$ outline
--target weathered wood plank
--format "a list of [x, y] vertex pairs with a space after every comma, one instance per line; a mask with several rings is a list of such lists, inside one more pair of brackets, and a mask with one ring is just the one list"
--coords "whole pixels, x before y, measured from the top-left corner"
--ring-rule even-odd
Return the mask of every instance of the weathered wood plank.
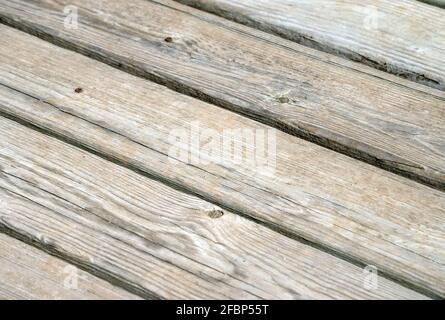
[[[261, 121], [328, 147], [445, 190], [445, 130], [444, 125], [445, 93], [435, 90], [314, 50], [171, 1], [158, 1], [132, 0], [128, 1], [40, 0], [29, 1], [9, 0], [0, 2], [0, 20], [7, 23], [136, 74], [156, 81], [213, 103], [247, 115]], [[64, 7], [69, 4], [78, 7], [79, 21], [78, 29], [65, 28]]]
[[121, 282], [127, 288], [135, 288], [143, 294], [163, 298], [328, 298], [358, 299], [363, 298], [427, 298], [381, 277], [376, 277], [377, 285], [371, 290], [365, 286], [366, 276], [361, 268], [282, 235], [256, 223], [216, 207], [212, 204], [178, 191], [55, 139], [0, 117], [0, 163], [1, 167], [0, 192], [0, 226], [6, 231], [16, 233], [59, 255], [66, 256], [78, 264]]
[[445, 13], [442, 9], [430, 6], [415, 0], [394, 1], [390, 0], [335, 0], [245, 0], [241, 1], [231, 0], [176, 0], [176, 1], [193, 6], [282, 37], [326, 52], [336, 54], [409, 79], [445, 91], [445, 65], [443, 61], [445, 54]]
[[[126, 166], [187, 190], [223, 207], [256, 218], [290, 235], [302, 237], [326, 249], [362, 263], [376, 265], [381, 272], [438, 295], [445, 296], [445, 236], [445, 198], [443, 193], [279, 131], [223, 109], [177, 93], [165, 88], [7, 27], [1, 27], [0, 74], [0, 108], [2, 113], [31, 123], [104, 155]], [[179, 146], [170, 139], [177, 129], [184, 129], [189, 135], [198, 125], [203, 129], [211, 129], [222, 135], [228, 129], [261, 129], [276, 134], [276, 156], [275, 171], [266, 176], [261, 166], [230, 161], [223, 163], [190, 162], [169, 153]], [[202, 137], [203, 141], [197, 145], [184, 143], [184, 149], [195, 155], [202, 150], [207, 138]], [[255, 144], [244, 142], [247, 148], [254, 148]], [[81, 93], [74, 92], [77, 87], [84, 89]]]
[[0, 233], [0, 299], [30, 299], [34, 300], [39, 299], [60, 299], [65, 300], [72, 299], [81, 300], [86, 299], [90, 300], [95, 299], [110, 299], [114, 300], [119, 299], [141, 299], [136, 296], [112, 285], [66, 262], [6, 235]]

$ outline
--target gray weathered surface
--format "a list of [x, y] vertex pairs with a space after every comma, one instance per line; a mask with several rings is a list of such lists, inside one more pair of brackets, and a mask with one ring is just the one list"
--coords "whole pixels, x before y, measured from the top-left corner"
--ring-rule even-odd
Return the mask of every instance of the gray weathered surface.
[[0, 234], [0, 299], [59, 299], [63, 300], [72, 299], [80, 300], [87, 299], [89, 300], [94, 299], [138, 299], [140, 298], [112, 285], [64, 261], [50, 255], [4, 234]]
[[[42, 0], [27, 1], [5, 0], [0, 3], [0, 20], [123, 69], [168, 85], [178, 90], [250, 116], [296, 135], [302, 136], [323, 145], [445, 190], [445, 106], [445, 93], [314, 50], [171, 1], [158, 1], [132, 0], [128, 1]], [[79, 7], [79, 29], [65, 29], [63, 10], [68, 3]], [[173, 42], [163, 41], [170, 36]]]
[[[182, 128], [188, 130], [197, 122], [203, 128], [215, 129], [221, 135], [226, 128], [245, 128], [272, 129], [242, 116], [172, 91], [164, 87], [133, 76], [7, 27], [1, 27], [0, 74], [0, 111], [70, 139], [134, 169], [141, 170], [152, 176], [190, 191], [219, 205], [261, 220], [289, 234], [302, 237], [349, 258], [377, 266], [379, 270], [436, 295], [445, 296], [445, 198], [443, 193], [276, 130], [277, 157], [275, 174], [267, 177], [259, 167], [249, 165], [205, 163], [190, 164], [168, 155], [173, 145], [168, 136], [175, 130]], [[80, 94], [73, 91], [78, 87], [84, 88]], [[190, 146], [194, 154], [198, 147]]]
[[56, 254], [71, 260], [89, 270], [93, 270], [106, 278], [112, 278], [122, 286], [150, 298], [194, 298], [225, 299], [242, 298], [291, 299], [362, 299], [427, 298], [419, 294], [378, 276], [378, 288], [370, 291], [365, 288], [366, 275], [361, 268], [282, 235], [258, 224], [224, 210], [222, 216], [214, 213], [218, 208], [207, 202], [175, 190], [89, 153], [4, 118], [0, 118], [0, 175], [0, 228], [21, 236]]
[[[262, 30], [276, 34], [305, 45], [357, 61], [388, 72], [393, 73], [438, 89], [445, 90], [445, 64], [443, 60], [445, 55], [445, 10], [427, 5], [415, 0], [296, 0], [175, 0], [196, 7]], [[437, 5], [441, 2], [444, 6], [445, 1], [429, 0]]]

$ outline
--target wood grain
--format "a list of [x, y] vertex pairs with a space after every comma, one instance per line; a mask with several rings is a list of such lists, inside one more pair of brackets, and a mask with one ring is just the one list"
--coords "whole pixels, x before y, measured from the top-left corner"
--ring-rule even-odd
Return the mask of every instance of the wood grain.
[[[57, 140], [6, 119], [0, 118], [0, 163], [1, 167], [0, 196], [2, 203], [0, 211], [0, 225], [5, 231], [15, 233], [58, 255], [66, 257], [83, 267], [119, 282], [123, 287], [137, 291], [144, 297], [170, 298], [249, 299], [263, 298], [270, 299], [389, 299], [402, 298], [416, 299], [425, 297], [381, 277], [377, 279], [377, 287], [370, 291], [364, 286], [366, 274], [361, 268], [284, 236], [197, 198], [180, 192]], [[216, 209], [223, 214], [214, 215]]]
[[[378, 69], [398, 75], [441, 90], [445, 90], [445, 65], [442, 60], [445, 55], [445, 12], [439, 8], [433, 7], [415, 0], [364, 0], [252, 0], [176, 0], [176, 1], [193, 6], [282, 37], [313, 48], [361, 62]], [[445, 4], [443, 0], [429, 0], [436, 5]]]
[[50, 300], [88, 300], [101, 300], [105, 299], [110, 300], [123, 299], [127, 300], [140, 299], [140, 298], [108, 283], [66, 262], [6, 235], [0, 233], [0, 299], [15, 300], [41, 299]]
[[[422, 185], [281, 132], [226, 110], [177, 93], [168, 89], [7, 27], [1, 27], [0, 74], [0, 107], [2, 114], [27, 122], [100, 154], [122, 165], [188, 191], [222, 207], [258, 219], [288, 236], [304, 238], [325, 251], [332, 251], [346, 259], [377, 266], [380, 272], [404, 282], [428, 294], [445, 296], [445, 198], [442, 192]], [[245, 128], [267, 130], [276, 134], [276, 155], [275, 172], [266, 175], [261, 167], [247, 163], [191, 163], [170, 153], [171, 149], [179, 147], [170, 139], [175, 132], [183, 129], [188, 133], [198, 125], [203, 129], [211, 129], [222, 135], [224, 130]], [[184, 145], [195, 155], [207, 141], [202, 141], [198, 146]], [[257, 147], [246, 141], [243, 147], [251, 149]], [[81, 93], [74, 92], [79, 86], [83, 89]]]
[[[392, 171], [445, 190], [445, 141], [445, 93], [435, 90], [314, 50], [171, 1], [157, 1], [133, 0], [127, 1], [35, 0], [31, 1], [7, 0], [0, 3], [0, 20], [11, 25], [135, 74], [166, 85], [176, 90], [243, 114], [285, 131]], [[67, 4], [78, 7], [79, 29], [64, 28], [64, 9]], [[171, 42], [164, 41], [171, 36]]]

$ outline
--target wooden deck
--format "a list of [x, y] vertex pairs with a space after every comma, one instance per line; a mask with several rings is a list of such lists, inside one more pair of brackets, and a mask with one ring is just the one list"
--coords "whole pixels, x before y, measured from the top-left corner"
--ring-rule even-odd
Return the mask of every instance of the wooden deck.
[[0, 233], [0, 298], [9, 299], [445, 299], [445, 9], [413, 0], [394, 1], [212, 0], [56, 0], [2, 0], [0, 4]]

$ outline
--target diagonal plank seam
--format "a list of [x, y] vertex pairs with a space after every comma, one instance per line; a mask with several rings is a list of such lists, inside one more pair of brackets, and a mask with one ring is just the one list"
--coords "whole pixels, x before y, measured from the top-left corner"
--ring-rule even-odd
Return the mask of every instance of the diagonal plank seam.
[[[384, 62], [380, 62], [350, 49], [346, 47], [335, 47], [328, 43], [324, 43], [320, 40], [316, 39], [297, 30], [291, 30], [294, 32], [290, 32], [284, 27], [268, 22], [257, 20], [242, 12], [233, 13], [223, 9], [210, 5], [205, 4], [200, 0], [195, 1], [191, 0], [172, 0], [177, 2], [221, 17], [246, 26], [268, 33], [313, 49], [344, 58], [387, 73], [392, 74], [404, 79], [439, 90], [445, 90], [445, 84], [439, 80], [431, 78], [424, 73], [410, 70], [406, 67]], [[155, 0], [148, 0], [148, 1], [162, 5]], [[429, 1], [433, 2], [436, 0], [425, 0], [425, 3]]]
[[[270, 41], [267, 37], [260, 37], [254, 34], [246, 32], [244, 30], [232, 28], [230, 26], [226, 25], [214, 20], [211, 21], [201, 16], [196, 15], [190, 12], [182, 10], [154, 0], [145, 0], [153, 3], [167, 8], [193, 17], [202, 21], [211, 23], [225, 29], [242, 34], [244, 36], [251, 37], [274, 45], [279, 46], [287, 50], [293, 51], [297, 53], [318, 61], [355, 72], [365, 74], [367, 75], [403, 88], [408, 88], [424, 94], [424, 91], [417, 88], [413, 86], [410, 86], [406, 83], [400, 83], [392, 80], [392, 79], [379, 76], [378, 74], [369, 72], [330, 60], [323, 59], [311, 53], [302, 51], [298, 51], [293, 48], [280, 43]], [[440, 100], [445, 101], [445, 97], [440, 95], [436, 95], [432, 90], [429, 94]], [[172, 0], [177, 2], [181, 3], [181, 0]], [[0, 22], [2, 22], [2, 17], [0, 13]], [[17, 24], [17, 28], [21, 28]], [[7, 17], [4, 18], [10, 21]], [[11, 27], [15, 27], [12, 24]]]
[[[106, 55], [83, 48], [82, 45], [54, 36], [43, 27], [34, 25], [28, 26], [25, 22], [12, 19], [0, 13], [0, 23], [17, 29], [64, 48], [81, 54], [138, 77], [143, 78], [166, 87], [177, 92], [237, 113], [251, 119], [278, 129], [286, 133], [316, 144], [377, 167], [431, 187], [441, 191], [445, 191], [445, 182], [437, 180], [409, 170], [409, 168], [424, 169], [405, 161], [397, 161], [379, 158], [365, 151], [347, 145], [325, 136], [320, 136], [303, 127], [296, 124], [288, 124], [276, 118], [261, 116], [243, 109], [235, 104], [202, 91], [172, 78], [158, 75], [143, 68], [142, 63], [132, 60], [131, 63], [123, 57], [108, 51]], [[373, 74], [351, 68], [334, 62], [322, 60], [312, 55], [298, 52], [311, 58], [340, 67], [349, 69], [382, 79], [401, 87], [409, 87], [380, 77]], [[148, 1], [208, 22], [206, 19], [153, 0]], [[341, 136], [348, 141], [352, 141], [372, 149], [372, 146], [355, 140], [351, 140], [347, 137]], [[440, 100], [445, 101], [444, 97], [428, 93]], [[221, 23], [217, 25], [237, 32], [241, 31], [231, 29]], [[340, 137], [338, 133], [331, 132], [332, 135]], [[245, 37], [254, 35], [243, 33]], [[422, 92], [422, 91], [414, 87], [415, 91]], [[264, 37], [260, 40], [268, 42]]]
[[[145, 168], [145, 167], [142, 163], [138, 164], [137, 162], [130, 161], [132, 160], [125, 158], [123, 159], [119, 158], [124, 162], [128, 162], [135, 165], [136, 167], [143, 168], [148, 172], [152, 172], [152, 169], [149, 168]], [[39, 124], [42, 126], [46, 128], [50, 128], [52, 129], [49, 129], [59, 133], [61, 132], [55, 128], [54, 128], [48, 124]], [[41, 122], [36, 119], [30, 120], [27, 116], [23, 115], [21, 115], [22, 119], [28, 119], [29, 122], [34, 123], [39, 123]], [[94, 148], [103, 152], [107, 154], [114, 154], [113, 152], [109, 153], [107, 151], [103, 151], [101, 148], [97, 149], [98, 146], [90, 145], [90, 147]], [[241, 208], [243, 211], [251, 213], [250, 209], [246, 208]], [[71, 137], [71, 133], [70, 135], [69, 132], [62, 133], [67, 136]], [[190, 188], [196, 192], [196, 188], [191, 188], [190, 184], [187, 188]], [[8, 112], [15, 114], [14, 109], [12, 109]], [[211, 195], [205, 195], [210, 198], [213, 199], [215, 198]], [[368, 259], [359, 258], [362, 260], [367, 261], [371, 261]], [[83, 141], [83, 139], [78, 137], [77, 136], [77, 140]], [[171, 179], [173, 178], [168, 175], [165, 175]], [[102, 122], [98, 120], [100, 124], [104, 123]], [[39, 101], [43, 101], [40, 98]], [[95, 130], [100, 131], [102, 130], [99, 130], [95, 129]], [[316, 242], [318, 240], [316, 239], [315, 239]], [[176, 181], [176, 179], [172, 180]], [[231, 205], [229, 202], [229, 206]], [[300, 222], [304, 222], [303, 220]], [[301, 230], [298, 232], [302, 232]], [[329, 246], [329, 242], [327, 245]], [[311, 239], [314, 240], [312, 237]], [[5, 108], [8, 109], [8, 107]], [[119, 132], [121, 132], [120, 129]], [[124, 135], [126, 135], [125, 132]], [[135, 138], [134, 135], [133, 138]], [[395, 175], [394, 178], [396, 178]], [[286, 228], [286, 226], [283, 227]], [[305, 234], [307, 233], [302, 233]]]
[[[102, 219], [99, 221], [94, 217], [89, 215], [88, 211], [79, 210], [78, 212], [77, 208], [73, 207], [68, 203], [64, 202], [64, 203], [60, 202], [60, 204], [56, 204], [54, 208], [52, 205], [47, 204], [45, 199], [46, 197], [44, 193], [38, 192], [35, 201], [34, 198], [34, 192], [30, 191], [31, 194], [30, 197], [26, 194], [25, 195], [26, 198], [30, 198], [34, 201], [42, 204], [41, 208], [44, 209], [49, 207], [52, 208], [52, 213], [48, 212], [49, 213], [41, 213], [44, 215], [39, 218], [35, 221], [43, 220], [46, 221], [48, 216], [51, 219], [48, 221], [52, 221], [52, 219], [57, 219], [52, 222], [57, 222], [56, 225], [61, 223], [71, 225], [68, 221], [63, 222], [65, 216], [71, 221], [72, 220], [76, 224], [80, 223], [83, 226], [88, 226], [86, 230], [80, 229], [86, 232], [86, 234], [91, 235], [100, 233], [105, 225], [103, 225], [103, 221], [109, 221], [108, 217], [114, 217], [110, 220], [118, 223], [122, 217], [115, 216], [106, 214], [104, 215], [98, 212], [94, 213], [96, 217], [97, 213]], [[25, 235], [32, 234], [34, 239], [36, 239], [44, 244], [49, 244], [53, 250], [54, 249], [62, 250], [62, 252], [68, 252], [73, 253], [72, 248], [68, 249], [63, 243], [67, 244], [67, 240], [63, 240], [63, 235], [61, 240], [58, 235], [54, 235], [47, 237], [46, 236], [47, 229], [51, 229], [51, 223], [44, 225], [44, 229], [41, 229], [41, 226], [34, 226], [28, 223], [27, 219], [33, 220], [33, 215], [32, 211], [39, 211], [39, 209], [35, 207], [28, 214], [24, 214], [25, 220], [21, 220], [20, 215], [21, 217], [21, 206], [15, 207], [16, 206], [11, 206], [12, 211], [10, 212], [12, 216], [10, 220], [7, 215], [2, 217], [2, 221], [7, 223], [6, 225], [20, 233], [23, 229], [22, 225], [26, 226], [25, 230], [28, 230], [29, 226], [31, 231], [24, 231]], [[60, 168], [57, 164], [66, 164], [68, 163], [72, 165], [75, 164], [70, 161], [66, 162], [63, 157], [60, 158], [56, 157], [59, 161], [54, 162], [54, 166], [49, 164], [47, 165], [45, 160], [42, 164], [39, 160], [39, 157], [42, 156], [46, 159], [45, 151], [42, 155], [39, 150], [35, 150], [37, 155], [36, 162], [37, 166], [43, 169], [44, 171], [39, 170], [38, 168], [34, 169], [32, 165], [31, 166], [25, 165], [24, 170], [29, 172], [33, 176], [39, 180], [35, 180], [40, 182], [40, 179], [47, 179], [52, 180], [47, 175], [46, 170], [48, 173], [54, 171], [56, 174], [56, 176], [62, 175], [60, 178], [64, 177], [65, 178], [73, 175], [82, 177], [82, 171], [78, 173], [75, 169], [69, 176], [65, 176], [60, 172]], [[141, 242], [135, 240], [136, 243], [125, 235], [120, 235], [120, 231], [112, 229], [116, 228], [113, 228], [108, 230], [112, 235], [113, 242], [118, 241], [120, 239], [125, 240], [121, 243], [126, 243], [125, 247], [127, 247], [131, 242], [131, 246], [134, 246], [136, 244], [139, 253], [145, 252], [145, 246], [140, 246]], [[60, 142], [57, 144], [57, 141], [52, 137], [36, 132], [35, 135], [37, 137], [41, 137], [36, 139], [37, 144], [37, 148], [42, 149], [38, 147], [41, 142], [53, 140], [53, 144], [49, 143], [49, 148], [48, 151], [53, 150], [52, 147], [54, 145], [58, 145], [61, 146]], [[17, 181], [17, 183], [13, 181], [18, 179], [14, 179], [9, 182], [6, 182], [6, 185], [9, 190], [13, 190], [17, 193], [22, 194], [20, 187], [25, 187], [21, 182]], [[17, 168], [17, 165], [10, 166], [9, 163], [11, 161], [15, 162], [7, 152], [4, 159], [6, 166], [15, 171], [14, 167]], [[86, 265], [89, 265], [90, 262], [95, 264], [94, 259], [93, 261], [84, 255], [80, 254], [80, 250], [79, 253], [73, 256], [78, 257], [84, 261], [86, 260]], [[30, 129], [25, 129], [25, 126], [21, 129], [16, 125], [18, 132], [22, 134], [22, 137], [24, 132], [28, 132], [31, 136], [35, 136]], [[74, 154], [80, 154], [84, 153], [80, 150], [74, 151], [78, 148], [68, 148], [71, 147], [67, 144], [65, 144], [65, 148], [73, 150]], [[325, 255], [325, 258], [331, 259], [335, 259], [334, 257], [330, 258], [328, 254], [321, 252], [317, 253], [313, 248], [311, 251], [316, 254], [321, 254]], [[291, 240], [287, 243], [292, 247], [295, 243], [296, 246], [301, 246], [301, 243]], [[107, 169], [113, 168], [112, 164], [106, 165], [107, 160], [102, 163]], [[16, 147], [21, 148], [21, 143], [16, 144], [11, 141], [12, 148]], [[23, 160], [27, 159], [29, 156], [33, 157], [34, 156], [28, 155], [27, 151], [24, 151], [24, 154], [21, 156], [24, 156]], [[64, 189], [63, 185], [67, 182], [61, 181], [63, 180], [55, 179], [61, 183], [62, 190]], [[137, 179], [137, 174], [132, 175], [131, 172], [127, 172], [129, 176]], [[125, 170], [121, 171], [118, 167], [113, 167], [116, 171], [120, 173], [125, 172]], [[88, 200], [86, 203], [79, 206], [78, 207], [82, 208], [86, 205], [89, 209]], [[102, 198], [101, 193], [97, 194], [93, 190], [93, 194], [102, 199]], [[82, 183], [83, 179], [79, 177], [80, 181], [75, 178], [71, 181], [76, 181]], [[133, 231], [138, 229], [135, 224], [135, 230], [131, 225], [127, 226]], [[336, 261], [341, 264], [344, 263], [345, 267], [348, 263], [340, 260]], [[17, 139], [22, 139], [21, 137], [14, 134], [12, 137]], [[24, 173], [24, 181], [28, 181], [28, 179]], [[31, 190], [36, 189], [33, 185], [30, 185]], [[268, 233], [266, 228], [264, 228], [264, 231], [260, 233]], [[31, 145], [25, 144], [32, 149], [34, 148]], [[60, 222], [56, 216], [60, 216], [61, 219]], [[38, 190], [41, 191], [45, 191], [46, 188]], [[78, 236], [83, 237], [79, 231]], [[172, 261], [169, 257], [167, 261], [172, 262]], [[72, 238], [68, 237], [68, 239], [76, 239], [76, 237]], [[269, 253], [264, 257], [269, 257], [270, 255]], [[78, 188], [82, 195], [83, 191]], [[28, 151], [28, 147], [23, 149]], [[19, 170], [15, 172], [22, 172], [19, 168]], [[144, 179], [148, 184], [148, 179]], [[75, 195], [77, 190], [73, 190]], [[65, 199], [65, 195], [60, 198]], [[39, 201], [39, 198], [44, 201], [43, 202]], [[103, 199], [109, 199], [105, 196]], [[256, 225], [251, 222], [250, 225]], [[58, 188], [53, 190], [58, 190], [59, 186], [56, 187]], [[258, 225], [259, 230], [262, 228]], [[82, 244], [81, 240], [78, 245]], [[306, 268], [307, 267], [303, 267], [302, 271]], [[134, 283], [134, 279], [130, 281]], [[1, 123], [4, 123], [5, 118]], [[9, 174], [8, 169], [5, 169]], [[141, 209], [145, 208], [142, 205]], [[131, 239], [135, 238], [132, 235]], [[283, 237], [282, 236], [283, 240], [287, 237]], [[11, 120], [11, 127], [13, 122]], [[72, 193], [70, 191], [68, 196]], [[18, 216], [13, 218], [16, 214]], [[82, 222], [84, 219], [86, 223]], [[5, 127], [10, 128], [8, 125]], [[92, 156], [91, 154], [91, 158], [95, 158]], [[78, 158], [75, 155], [74, 158]], [[75, 197], [72, 199], [76, 199], [76, 195]], [[104, 208], [106, 212], [108, 210]], [[77, 218], [78, 215], [81, 218]], [[237, 220], [239, 222], [243, 220]], [[74, 229], [78, 229], [75, 226]], [[91, 230], [91, 232], [87, 231], [87, 230]], [[68, 241], [69, 244], [72, 241]], [[308, 266], [305, 263], [304, 266]], [[207, 279], [206, 277], [201, 279]], [[28, 136], [27, 134], [23, 136]], [[54, 201], [57, 203], [59, 201]], [[123, 222], [124, 226], [126, 224]], [[230, 243], [225, 243], [230, 245]], [[104, 267], [99, 267], [100, 269]], [[400, 289], [402, 287], [399, 285]], [[86, 153], [85, 155], [90, 154]], [[130, 190], [137, 191], [132, 189]], [[63, 195], [63, 192], [60, 194]], [[118, 220], [113, 219], [117, 218]], [[25, 161], [27, 164], [27, 160]], [[142, 182], [142, 178], [140, 181]], [[114, 252], [115, 254], [118, 252]], [[106, 269], [109, 267], [105, 267]], [[129, 280], [132, 278], [131, 276]], [[258, 293], [260, 292], [262, 291], [258, 291]], [[110, 180], [112, 181], [115, 179]], [[13, 188], [11, 189], [10, 186]], [[50, 186], [47, 187], [51, 188]], [[24, 130], [26, 131], [20, 131]], [[34, 181], [34, 179], [31, 180]], [[27, 183], [24, 184], [27, 185]], [[157, 189], [157, 187], [154, 188]], [[136, 232], [139, 233], [139, 231]], [[278, 234], [275, 235], [278, 236]], [[194, 243], [194, 241], [191, 242]], [[100, 159], [95, 159], [98, 160]], [[6, 179], [9, 180], [11, 179]], [[55, 200], [57, 199], [52, 199]], [[196, 209], [191, 209], [194, 210]], [[126, 219], [122, 220], [123, 221]], [[308, 248], [309, 250], [309, 245]], [[135, 255], [138, 256], [140, 255]], [[351, 266], [352, 268], [352, 263]], [[345, 273], [348, 274], [350, 273]]]
[[[85, 265], [73, 258], [69, 261], [63, 257], [66, 255], [60, 254], [60, 250], [55, 249], [51, 247], [51, 244], [38, 242], [40, 243], [39, 248], [42, 246], [49, 246], [50, 252], [68, 262], [70, 262], [80, 267], [83, 266], [87, 272], [98, 276], [111, 283], [138, 295], [140, 293], [138, 290], [134, 291], [131, 286], [128, 285], [128, 281], [121, 281], [116, 277], [118, 283], [111, 282], [110, 278], [116, 278], [108, 270], [104, 271], [93, 268], [89, 265]], [[56, 197], [61, 200], [85, 212], [94, 216], [98, 219], [101, 220], [114, 227], [122, 230], [139, 238], [142, 238], [146, 241], [150, 241], [136, 232], [124, 227], [93, 212], [87, 208], [83, 208], [72, 202], [36, 185], [32, 182], [12, 174], [4, 172], [0, 168], [0, 174], [2, 173], [23, 181], [46, 193]], [[180, 252], [172, 249], [161, 244], [157, 243], [157, 245], [163, 246], [166, 250], [171, 251], [185, 258], [212, 270], [219, 273], [223, 273], [220, 270], [187, 256]], [[204, 280], [209, 280], [203, 276], [205, 275], [195, 273], [178, 265], [173, 264], [169, 261], [150, 253], [144, 252], [165, 263], [171, 264], [185, 272], [190, 273]], [[45, 206], [44, 206], [21, 194], [0, 186], [1, 189], [26, 199], [26, 200], [52, 211], [54, 210]], [[141, 297], [148, 299], [152, 299], [154, 297], [161, 299], [160, 297], [150, 291], [144, 289], [144, 293]], [[11, 235], [10, 229], [4, 221], [0, 221], [0, 232], [2, 232], [2, 227], [6, 230], [5, 234]], [[129, 245], [131, 245], [123, 240], [115, 237], [109, 233], [110, 237], [119, 242], [123, 242]], [[229, 274], [228, 276], [241, 282], [245, 282], [244, 280]], [[245, 291], [259, 299], [261, 298], [248, 290], [246, 288]], [[139, 248], [134, 247], [134, 249], [140, 251]], [[29, 243], [35, 243], [32, 239]], [[179, 227], [183, 228], [175, 223], [174, 224]], [[106, 273], [106, 277], [101, 275]], [[260, 290], [262, 289], [252, 285]], [[100, 272], [99, 275], [95, 273]], [[187, 231], [191, 231], [188, 228]]]
[[53, 256], [24, 242], [0, 232], [0, 300], [69, 300], [75, 299], [82, 300], [139, 300], [142, 298], [123, 289], [78, 268], [62, 259]]
[[[75, 140], [29, 122], [15, 115], [12, 115], [0, 109], [0, 116], [11, 120], [36, 131], [57, 139], [63, 142], [93, 154], [105, 160], [130, 170], [138, 174], [148, 178], [162, 183], [178, 191], [195, 196], [210, 203], [217, 205], [223, 209], [228, 210], [240, 216], [289, 238], [343, 260], [356, 266], [363, 268], [369, 264], [360, 260], [353, 256], [330, 247], [322, 243], [314, 242], [305, 238], [294, 231], [287, 230], [281, 226], [268, 221], [264, 221], [238, 210], [234, 207], [229, 207], [225, 204], [219, 202], [192, 191], [162, 176], [157, 175], [153, 175], [129, 163], [125, 163], [119, 159], [113, 158], [104, 153], [94, 150], [87, 145]], [[379, 275], [402, 286], [434, 299], [441, 299], [441, 297], [428, 289], [405, 280], [384, 270], [379, 270]], [[68, 255], [59, 255], [49, 248], [48, 250], [43, 249], [43, 244], [36, 245], [32, 240], [30, 243], [45, 251], [71, 263], [76, 264]], [[138, 289], [131, 288], [124, 285], [120, 285], [124, 289], [145, 298], [152, 298], [151, 293], [142, 292]], [[119, 281], [112, 279], [108, 279], [100, 274], [96, 274], [97, 270], [86, 270], [84, 265], [80, 265], [84, 270], [93, 274], [113, 284], [118, 285], [111, 281]], [[29, 243], [25, 238], [6, 228], [11, 234], [7, 234], [20, 240]], [[106, 127], [101, 129], [109, 131]], [[99, 126], [93, 123], [91, 124]]]
[[[144, 288], [136, 286], [135, 284], [129, 284], [128, 281], [121, 280], [118, 275], [114, 275], [108, 270], [104, 270], [95, 267], [91, 264], [84, 264], [81, 260], [77, 260], [74, 256], [56, 249], [52, 247], [50, 243], [43, 243], [31, 235], [27, 235], [23, 230], [19, 232], [9, 227], [5, 221], [0, 220], [0, 232], [36, 248], [45, 252], [62, 260], [72, 264], [80, 269], [106, 281], [111, 284], [121, 288], [138, 296], [145, 299], [156, 299], [160, 301], [161, 297], [154, 293]], [[51, 208], [45, 207], [42, 204], [34, 202], [33, 200], [26, 197], [13, 191], [0, 186], [0, 188], [10, 193], [22, 198], [48, 210], [54, 211]]]

